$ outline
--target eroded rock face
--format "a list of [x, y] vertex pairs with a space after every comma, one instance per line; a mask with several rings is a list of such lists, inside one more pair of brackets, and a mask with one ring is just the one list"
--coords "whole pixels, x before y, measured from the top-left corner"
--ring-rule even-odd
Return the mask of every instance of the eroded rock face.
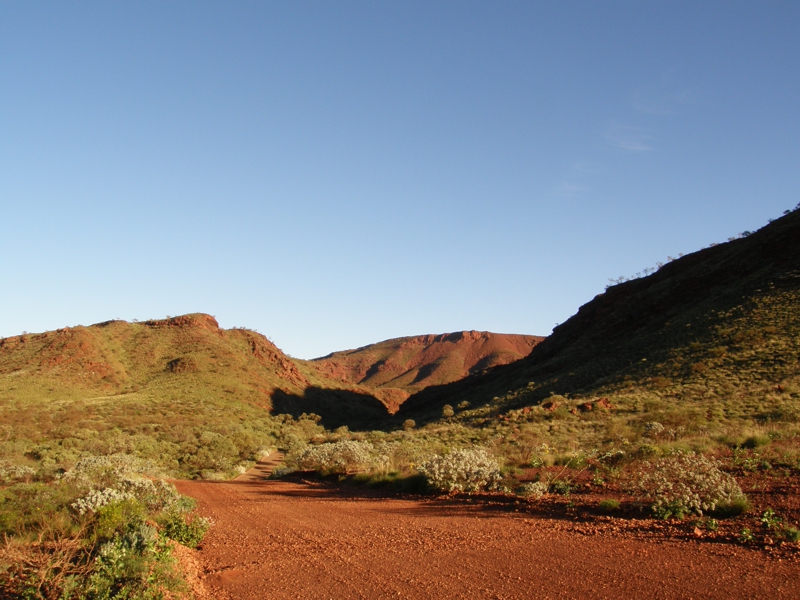
[[[220, 328], [216, 319], [210, 315], [202, 313], [196, 313], [173, 317], [161, 320], [149, 320], [144, 322], [144, 325], [151, 327], [198, 327], [213, 330], [219, 330]], [[98, 325], [107, 325], [109, 322]]]

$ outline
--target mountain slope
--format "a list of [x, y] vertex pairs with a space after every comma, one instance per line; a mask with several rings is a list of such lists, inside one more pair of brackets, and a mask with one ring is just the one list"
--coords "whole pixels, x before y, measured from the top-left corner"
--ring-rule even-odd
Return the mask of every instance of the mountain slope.
[[394, 400], [398, 406], [411, 394], [432, 385], [446, 384], [495, 366], [510, 363], [527, 356], [536, 344], [545, 339], [537, 336], [505, 334], [473, 331], [463, 331], [449, 334], [417, 336], [392, 339], [353, 350], [341, 351], [314, 360], [310, 362], [324, 377], [383, 391], [387, 399]]
[[798, 382], [800, 347], [800, 211], [794, 211], [744, 238], [698, 251], [669, 263], [650, 276], [613, 286], [579, 309], [577, 314], [561, 325], [523, 360], [447, 386], [432, 387], [410, 397], [397, 416], [428, 420], [440, 417], [443, 404], [467, 400], [474, 406], [494, 402], [498, 410], [539, 402], [552, 394], [599, 395], [634, 387], [656, 391], [659, 396], [679, 401], [728, 396], [767, 397], [774, 388], [794, 390]]
[[172, 410], [179, 403], [189, 406], [201, 399], [222, 399], [230, 406], [233, 419], [238, 408], [244, 405], [264, 411], [299, 415], [308, 408], [305, 399], [311, 393], [323, 410], [317, 412], [329, 426], [370, 423], [386, 416], [385, 408], [369, 392], [345, 382], [327, 380], [304, 362], [291, 359], [261, 334], [245, 329], [222, 330], [211, 315], [192, 314], [179, 317], [135, 323], [113, 321], [86, 327], [81, 326], [38, 334], [27, 334], [0, 340], [0, 401], [4, 406], [72, 402], [107, 404], [112, 408], [128, 403], [155, 403]]

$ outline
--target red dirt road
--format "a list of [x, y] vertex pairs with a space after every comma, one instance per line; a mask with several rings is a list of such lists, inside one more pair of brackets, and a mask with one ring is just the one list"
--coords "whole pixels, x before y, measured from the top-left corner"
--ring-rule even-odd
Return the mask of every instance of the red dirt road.
[[196, 556], [201, 581], [210, 597], [243, 599], [304, 598], [412, 598], [800, 598], [800, 563], [795, 555], [772, 557], [760, 550], [702, 540], [669, 540], [617, 526], [615, 518], [591, 524], [531, 516], [510, 507], [432, 499], [416, 500], [373, 497], [354, 497], [326, 485], [262, 480], [257, 470], [233, 482], [175, 482], [181, 492], [197, 499], [200, 513], [216, 521]]

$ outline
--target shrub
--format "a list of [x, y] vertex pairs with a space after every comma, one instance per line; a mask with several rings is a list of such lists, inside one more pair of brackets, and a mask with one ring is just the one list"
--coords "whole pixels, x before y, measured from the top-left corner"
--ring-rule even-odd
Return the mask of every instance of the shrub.
[[61, 475], [59, 479], [77, 486], [89, 489], [97, 489], [101, 487], [117, 487], [123, 482], [141, 479], [143, 475], [160, 475], [160, 469], [153, 463], [128, 454], [119, 453], [111, 455], [91, 456], [82, 458], [70, 469]]
[[425, 476], [432, 487], [441, 491], [454, 492], [458, 491], [471, 492], [497, 487], [501, 479], [500, 465], [494, 457], [484, 448], [469, 448], [456, 450], [443, 456], [439, 455], [434, 456], [418, 467], [419, 472]]
[[653, 421], [645, 424], [645, 436], [652, 438], [657, 438], [664, 432], [665, 428], [661, 423]]
[[211, 525], [211, 521], [203, 517], [196, 517], [192, 519], [188, 519], [183, 515], [179, 513], [169, 513], [162, 521], [163, 532], [169, 538], [187, 547], [194, 548], [202, 541]]
[[[143, 504], [134, 498], [122, 498], [115, 490], [103, 489], [100, 494], [74, 497], [74, 487], [63, 481], [55, 484], [5, 490], [4, 510], [15, 514], [4, 522], [5, 543], [0, 546], [0, 597], [45, 598], [149, 598], [153, 589], [177, 590], [180, 586], [164, 536], [159, 534]], [[40, 522], [32, 522], [17, 503], [35, 489], [39, 491], [30, 510], [38, 515]], [[65, 516], [69, 516], [71, 527], [66, 526]], [[85, 507], [82, 512], [73, 505]]]
[[750, 509], [750, 504], [746, 496], [742, 495], [741, 497], [735, 498], [731, 501], [723, 502], [718, 503], [713, 512], [714, 515], [721, 518], [735, 517], [746, 512]]
[[600, 501], [598, 506], [601, 511], [606, 512], [611, 512], [615, 511], [619, 509], [621, 504], [618, 500], [614, 499], [605, 499]]
[[85, 496], [80, 498], [70, 505], [81, 515], [89, 513], [97, 513], [99, 509], [109, 504], [119, 502], [133, 498], [132, 494], [111, 488], [105, 488], [101, 490], [92, 490]]
[[781, 517], [777, 516], [772, 508], [768, 508], [764, 512], [760, 520], [763, 526], [767, 529], [779, 529], [783, 521]]
[[718, 507], [722, 510], [732, 506], [746, 504], [746, 499], [740, 487], [733, 477], [719, 470], [719, 461], [690, 452], [676, 454], [659, 460], [653, 464], [645, 463], [638, 474], [639, 480], [634, 491], [649, 503], [653, 512], [656, 517], [666, 519], [671, 517], [682, 518], [690, 514], [702, 515], [706, 512], [714, 512]]
[[639, 446], [636, 452], [637, 456], [644, 458], [649, 458], [661, 455], [662, 454], [661, 450], [658, 446], [648, 443], [644, 443]]
[[743, 448], [753, 449], [761, 447], [766, 445], [770, 443], [771, 439], [766, 435], [752, 435], [747, 438], [742, 444]]
[[296, 468], [286, 465], [281, 464], [275, 467], [270, 475], [270, 479], [278, 479], [285, 476], [290, 474], [296, 472]]
[[[183, 514], [193, 509], [194, 501], [180, 495], [172, 484], [143, 475], [154, 471], [152, 464], [129, 455], [118, 454], [109, 456], [89, 456], [78, 461], [74, 467], [50, 483], [18, 483], [0, 491], [0, 529], [5, 541], [0, 547], [0, 597], [91, 598], [150, 598], [154, 590], [177, 590], [180, 586], [170, 555], [166, 530], [190, 543], [208, 528], [203, 519], [186, 522]], [[184, 528], [172, 524], [158, 530], [153, 522], [184, 521]]]
[[144, 523], [147, 516], [144, 506], [134, 499], [124, 499], [110, 502], [97, 508], [89, 523], [92, 541], [97, 542], [106, 541]]
[[800, 541], [800, 531], [796, 528], [792, 527], [788, 527], [784, 529], [783, 534], [786, 539], [791, 542], [795, 542]]
[[123, 531], [116, 534], [99, 548], [92, 566], [92, 571], [79, 597], [98, 598], [144, 598], [159, 597], [157, 588], [169, 588], [178, 589], [179, 581], [172, 569], [173, 562], [169, 546], [164, 538], [159, 535], [155, 527], [142, 521], [133, 521]]
[[35, 475], [35, 471], [33, 468], [23, 465], [14, 465], [7, 461], [0, 461], [0, 483], [10, 483], [20, 481], [29, 481]]
[[571, 483], [567, 481], [560, 480], [556, 480], [550, 483], [550, 489], [555, 493], [560, 495], [569, 496], [571, 493], [573, 488]]
[[362, 469], [366, 469], [386, 464], [389, 458], [384, 454], [377, 453], [375, 447], [368, 441], [342, 440], [335, 443], [325, 443], [307, 448], [297, 459], [297, 467], [304, 470], [316, 470], [329, 473], [338, 473], [343, 474]]
[[532, 482], [521, 485], [517, 490], [518, 495], [525, 497], [540, 499], [549, 492], [549, 487], [546, 483], [539, 481], [535, 482]]
[[152, 479], [141, 474], [155, 472], [152, 463], [124, 454], [117, 454], [109, 456], [93, 456], [82, 459], [71, 469], [62, 475], [61, 480], [74, 485], [79, 488], [88, 488], [88, 492], [71, 505], [80, 515], [96, 512], [98, 508], [110, 503], [135, 498], [149, 510], [155, 512], [174, 509], [183, 499], [173, 485], [162, 479]]

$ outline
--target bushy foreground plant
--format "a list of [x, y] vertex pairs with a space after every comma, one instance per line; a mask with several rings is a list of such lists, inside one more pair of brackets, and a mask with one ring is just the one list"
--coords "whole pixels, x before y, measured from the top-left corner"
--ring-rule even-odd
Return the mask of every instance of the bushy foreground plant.
[[166, 590], [178, 590], [182, 584], [173, 567], [169, 539], [195, 546], [208, 527], [207, 521], [199, 518], [189, 520], [189, 513], [194, 505], [192, 500], [181, 496], [170, 482], [149, 477], [152, 465], [135, 457], [120, 454], [85, 458], [59, 478], [49, 483], [17, 484], [0, 491], [0, 530], [6, 541], [0, 549], [0, 596], [42, 598], [126, 598], [163, 597]]
[[499, 462], [484, 448], [466, 448], [453, 451], [445, 455], [435, 455], [417, 467], [420, 473], [426, 476], [430, 485], [436, 489], [448, 492], [474, 492], [498, 487], [502, 479]]
[[736, 480], [730, 475], [721, 471], [719, 461], [693, 452], [682, 452], [663, 458], [653, 463], [644, 462], [637, 475], [638, 479], [634, 491], [649, 504], [656, 518], [683, 518], [690, 514], [701, 515], [716, 512], [729, 515], [744, 511], [746, 507], [746, 498]]
[[606, 512], [613, 512], [619, 509], [621, 505], [620, 501], [615, 499], [604, 499], [599, 502], [598, 507], [601, 511]]

